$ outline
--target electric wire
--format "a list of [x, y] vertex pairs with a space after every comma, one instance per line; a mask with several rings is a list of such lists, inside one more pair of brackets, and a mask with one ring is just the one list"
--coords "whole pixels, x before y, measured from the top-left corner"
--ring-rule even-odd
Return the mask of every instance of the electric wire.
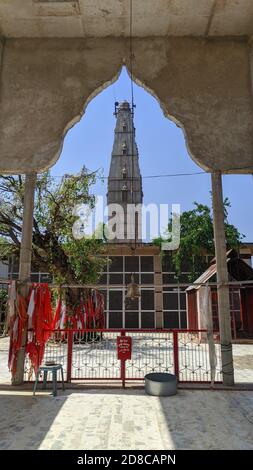
[[[175, 177], [195, 176], [196, 175], [205, 175], [209, 174], [209, 173], [202, 171], [202, 172], [182, 173], [161, 174], [154, 175], [150, 175], [142, 176], [142, 179], [164, 178]], [[80, 175], [64, 174], [66, 175], [49, 175], [53, 178], [80, 178]], [[105, 179], [109, 179], [109, 176], [96, 175], [96, 179], [105, 180]], [[89, 172], [94, 176], [97, 170], [94, 172]], [[110, 177], [110, 179], [113, 179], [118, 180], [118, 178], [114, 178]], [[85, 175], [83, 177], [85, 178], [89, 175]], [[40, 177], [40, 175], [37, 176]]]
[[[131, 149], [132, 153], [131, 158], [131, 203], [133, 204], [135, 203], [134, 198], [134, 106], [135, 108], [134, 99], [133, 74], [133, 1], [129, 0], [129, 49], [130, 75], [131, 97]], [[136, 217], [135, 215], [134, 224], [135, 235], [134, 238], [134, 249], [136, 249], [137, 241], [137, 233], [138, 227], [136, 227]]]
[[[153, 175], [146, 175], [142, 176], [142, 179], [150, 179], [161, 178], [180, 177], [184, 177], [200, 175], [208, 175], [212, 173], [211, 171], [198, 171], [200, 172], [180, 173], [159, 174]], [[81, 177], [77, 174], [78, 175], [72, 174], [65, 174], [61, 175], [49, 175], [53, 178], [79, 178]], [[100, 180], [109, 179], [109, 176], [106, 176], [96, 175], [96, 179], [102, 179]], [[248, 172], [247, 174], [241, 173], [242, 174], [237, 174], [237, 176], [249, 176]], [[91, 173], [95, 175], [96, 171], [98, 171], [101, 169], [97, 169], [99, 170], [91, 171]], [[230, 174], [224, 173], [223, 172], [223, 176], [231, 176]], [[38, 174], [38, 177], [40, 177], [40, 174]], [[86, 177], [88, 176], [84, 176], [84, 178]], [[114, 178], [117, 179], [119, 178]]]

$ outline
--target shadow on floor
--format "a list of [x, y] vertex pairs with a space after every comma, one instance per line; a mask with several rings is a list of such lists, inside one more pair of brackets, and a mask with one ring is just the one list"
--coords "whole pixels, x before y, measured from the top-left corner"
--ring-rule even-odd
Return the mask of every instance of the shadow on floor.
[[87, 390], [75, 390], [59, 391], [59, 395], [55, 398], [44, 392], [40, 392], [34, 398], [29, 391], [2, 392], [0, 396], [0, 449], [99, 449], [103, 450], [114, 449], [147, 449], [151, 450], [162, 449], [253, 449], [253, 426], [250, 420], [253, 416], [253, 398], [251, 392], [180, 390], [175, 397], [156, 397], [145, 395], [144, 389], [118, 390], [107, 389]]
[[6, 392], [2, 392], [0, 396], [0, 449], [22, 449], [38, 449], [40, 444], [49, 432], [51, 427], [67, 398], [67, 396], [60, 395], [54, 398], [49, 392], [39, 393], [34, 397], [29, 392], [24, 395], [25, 392], [16, 392], [10, 393]]

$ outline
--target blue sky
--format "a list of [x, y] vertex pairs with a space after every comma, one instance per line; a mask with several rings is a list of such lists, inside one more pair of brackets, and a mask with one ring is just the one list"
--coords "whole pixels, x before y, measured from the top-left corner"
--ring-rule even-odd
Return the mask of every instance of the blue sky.
[[[60, 176], [66, 173], [77, 173], [83, 164], [90, 170], [103, 169], [104, 176], [108, 176], [113, 140], [115, 123], [114, 110], [114, 102], [126, 100], [131, 101], [131, 92], [130, 81], [125, 69], [123, 69], [118, 81], [114, 84], [107, 88], [90, 102], [82, 119], [66, 135], [61, 156], [52, 169], [52, 175]], [[172, 122], [165, 118], [157, 101], [141, 87], [134, 84], [134, 97], [136, 105], [135, 116], [136, 138], [139, 151], [140, 166], [143, 177], [150, 175], [198, 172], [202, 170], [191, 159], [186, 148], [183, 132]], [[193, 200], [211, 206], [211, 199], [210, 195], [211, 183], [209, 174], [151, 179], [143, 179], [144, 203], [166, 203], [170, 204], [179, 203], [182, 211], [191, 209]], [[229, 212], [229, 221], [237, 226], [241, 233], [246, 235], [245, 241], [253, 241], [252, 203], [253, 199], [253, 177], [249, 175], [224, 175], [223, 180], [224, 197], [228, 197], [231, 203], [231, 208]], [[94, 194], [106, 195], [106, 179], [105, 183], [99, 182], [91, 189]]]

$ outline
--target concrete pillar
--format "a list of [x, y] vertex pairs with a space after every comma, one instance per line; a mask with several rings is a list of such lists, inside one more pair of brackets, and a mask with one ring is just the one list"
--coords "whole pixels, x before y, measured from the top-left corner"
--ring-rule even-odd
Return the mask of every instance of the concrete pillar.
[[212, 190], [213, 212], [214, 235], [215, 245], [215, 251], [217, 268], [218, 298], [219, 321], [221, 348], [221, 354], [223, 378], [223, 384], [229, 386], [234, 385], [234, 372], [233, 365], [232, 344], [231, 323], [230, 312], [229, 289], [228, 285], [222, 285], [225, 283], [227, 284], [229, 279], [228, 277], [226, 253], [225, 226], [224, 225], [224, 211], [222, 185], [222, 180], [221, 171], [212, 173]]
[[159, 255], [155, 255], [154, 258], [154, 293], [155, 315], [155, 324], [157, 329], [163, 328], [163, 288], [162, 273], [162, 269], [161, 256]]
[[249, 62], [250, 72], [251, 88], [251, 92], [253, 96], [253, 37], [252, 35], [249, 39]]
[[2, 80], [1, 77], [2, 67], [3, 59], [4, 43], [4, 38], [0, 37], [0, 94], [1, 92], [1, 84]]
[[[23, 214], [22, 237], [21, 242], [19, 266], [19, 282], [21, 283], [20, 288], [21, 295], [26, 296], [28, 293], [28, 282], [30, 281], [31, 271], [32, 247], [33, 221], [34, 201], [34, 197], [36, 181], [36, 174], [27, 174], [25, 180], [25, 188], [24, 199]], [[27, 329], [25, 328], [22, 335], [22, 347], [18, 354], [17, 363], [17, 369], [15, 374], [12, 378], [12, 385], [19, 385], [23, 383], [25, 353], [25, 349], [27, 337]]]

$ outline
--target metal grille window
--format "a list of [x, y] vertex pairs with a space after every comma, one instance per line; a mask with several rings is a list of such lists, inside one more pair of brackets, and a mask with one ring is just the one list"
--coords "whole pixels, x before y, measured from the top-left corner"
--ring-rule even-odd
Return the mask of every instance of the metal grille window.
[[172, 329], [173, 328], [180, 328], [179, 317], [179, 313], [180, 312], [176, 311], [167, 312], [165, 310], [164, 315], [164, 327]]
[[121, 256], [112, 256], [114, 257], [110, 257], [109, 267], [109, 271], [114, 272], [119, 272], [123, 273], [123, 257]]
[[154, 290], [143, 290], [142, 288], [141, 293], [141, 309], [144, 310], [153, 310], [154, 308]]
[[125, 328], [139, 328], [139, 312], [137, 311], [129, 311], [131, 312], [127, 312], [127, 314], [125, 318]]
[[[152, 256], [113, 256], [108, 258], [107, 266], [100, 280], [100, 285], [103, 284], [107, 287], [102, 292], [106, 292], [105, 307], [106, 328], [155, 328], [154, 286], [154, 265]], [[126, 298], [127, 286], [131, 281], [131, 274], [134, 273], [134, 281], [140, 285], [141, 283], [149, 284], [150, 288], [141, 289], [141, 297], [132, 301]]]
[[125, 272], [134, 272], [138, 273], [140, 269], [139, 268], [139, 257], [135, 256], [126, 256], [125, 259]]
[[112, 310], [117, 310], [122, 311], [122, 305], [123, 295], [122, 291], [118, 290], [119, 291], [114, 291], [110, 290], [109, 295], [109, 309]]
[[167, 292], [163, 294], [163, 305], [165, 310], [177, 310], [178, 308], [178, 292], [174, 292], [174, 291], [172, 292]]
[[189, 263], [188, 263], [184, 261], [182, 265], [182, 272], [178, 275], [176, 274], [175, 269], [171, 255], [168, 255], [162, 259], [162, 264], [163, 284], [168, 284], [181, 282], [182, 283], [188, 283], [189, 281], [189, 277], [190, 273], [189, 268]]
[[141, 259], [141, 271], [144, 272], [154, 272], [154, 261], [153, 256], [142, 256]]
[[164, 273], [169, 272], [173, 272], [174, 270], [172, 258], [172, 256], [168, 254], [162, 258], [162, 269]]
[[163, 308], [164, 324], [164, 328], [187, 328], [186, 300], [186, 293], [184, 289], [179, 287], [175, 288], [168, 288], [164, 287], [163, 292]]
[[146, 312], [141, 312], [141, 322], [142, 328], [151, 328], [149, 329], [155, 328], [155, 320], [153, 312], [145, 311]]
[[236, 337], [236, 331], [243, 329], [243, 319], [241, 305], [241, 300], [240, 289], [232, 288], [230, 288], [229, 296], [230, 298], [230, 310], [232, 322], [234, 336]]
[[186, 293], [184, 292], [180, 292], [180, 307], [182, 310], [186, 310]]
[[141, 274], [141, 284], [148, 284], [153, 285], [154, 283], [154, 274], [152, 273], [153, 274], [149, 273], [145, 273], [147, 274]]
[[[31, 275], [31, 280], [32, 282], [41, 283], [52, 283], [53, 281], [53, 277], [50, 273], [38, 272], [32, 272]], [[8, 277], [9, 279], [14, 280], [18, 279], [19, 277], [19, 273], [17, 272], [9, 272]]]
[[108, 328], [123, 328], [123, 321], [122, 312], [109, 311], [108, 320]]
[[128, 300], [125, 303], [125, 310], [138, 310], [139, 308], [139, 299], [133, 299], [135, 300], [130, 299], [126, 299]]
[[99, 284], [107, 285], [107, 275], [108, 274], [104, 273], [100, 276], [99, 280]]
[[187, 312], [185, 311], [181, 311], [180, 314], [180, 327], [183, 328], [187, 329]]
[[168, 284], [177, 282], [176, 277], [176, 276], [175, 272], [172, 272], [168, 273], [163, 273], [163, 284]]
[[113, 285], [114, 284], [118, 285], [119, 284], [123, 284], [123, 274], [119, 273], [110, 273], [109, 276], [109, 284]]
[[[172, 256], [169, 255], [163, 258], [162, 265], [163, 293], [163, 306], [164, 328], [187, 328], [187, 318], [186, 295], [185, 288], [181, 288], [176, 285], [179, 283], [189, 283], [189, 276], [190, 272], [186, 269], [190, 267], [185, 262], [183, 267], [184, 271], [182, 271], [178, 277], [175, 271], [172, 260]], [[166, 286], [166, 284], [175, 284], [175, 288], [170, 286]]]

